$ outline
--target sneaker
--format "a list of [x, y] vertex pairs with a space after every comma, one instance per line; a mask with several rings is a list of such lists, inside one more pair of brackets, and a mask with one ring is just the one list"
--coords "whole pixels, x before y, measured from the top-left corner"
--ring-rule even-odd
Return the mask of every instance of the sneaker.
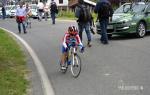
[[64, 70], [67, 68], [65, 66], [61, 66], [61, 69]]
[[26, 32], [25, 30], [24, 34], [28, 33]]
[[67, 69], [66, 68], [65, 64], [59, 64], [61, 65], [61, 69], [63, 70]]
[[92, 46], [90, 42], [88, 42], [87, 45], [89, 47], [91, 47]]

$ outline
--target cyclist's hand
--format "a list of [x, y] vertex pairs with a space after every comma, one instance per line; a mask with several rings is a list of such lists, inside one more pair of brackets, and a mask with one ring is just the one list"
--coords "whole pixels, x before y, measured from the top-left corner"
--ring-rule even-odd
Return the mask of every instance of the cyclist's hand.
[[82, 54], [84, 51], [84, 47], [82, 47], [80, 51]]

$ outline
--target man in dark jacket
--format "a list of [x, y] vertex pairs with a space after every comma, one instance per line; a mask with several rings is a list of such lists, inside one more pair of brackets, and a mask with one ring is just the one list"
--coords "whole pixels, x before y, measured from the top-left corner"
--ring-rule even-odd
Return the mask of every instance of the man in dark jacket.
[[[80, 38], [82, 41], [82, 33], [84, 30], [84, 28], [87, 36], [88, 41], [87, 42], [87, 46], [89, 47], [93, 46], [91, 44], [91, 39], [90, 26], [90, 19], [86, 21], [82, 20], [85, 18], [80, 16], [81, 14], [80, 10], [81, 12], [82, 9], [80, 8], [86, 8], [85, 4], [84, 6], [84, 1], [82, 0], [78, 0], [78, 4], [75, 10], [75, 17], [78, 18], [77, 23], [78, 23], [79, 33]], [[88, 11], [90, 15], [90, 11], [88, 9]]]
[[2, 6], [2, 18], [5, 19], [6, 17], [6, 11], [4, 6]]
[[96, 12], [94, 13], [98, 13], [98, 17], [101, 29], [101, 36], [100, 41], [104, 44], [108, 44], [107, 28], [107, 26], [109, 22], [109, 18], [111, 18], [113, 13], [113, 10], [109, 1], [107, 0], [99, 0], [97, 3], [94, 11]]
[[57, 6], [55, 1], [54, 3], [54, 0], [51, 0], [50, 11], [52, 22], [52, 24], [55, 24], [55, 21], [56, 15], [58, 12]]

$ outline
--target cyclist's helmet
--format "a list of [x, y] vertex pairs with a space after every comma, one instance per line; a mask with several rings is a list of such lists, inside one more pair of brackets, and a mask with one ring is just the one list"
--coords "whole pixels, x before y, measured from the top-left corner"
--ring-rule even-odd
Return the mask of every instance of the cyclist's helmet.
[[69, 34], [73, 36], [74, 36], [79, 33], [78, 32], [78, 31], [76, 27], [74, 26], [69, 26], [68, 29]]

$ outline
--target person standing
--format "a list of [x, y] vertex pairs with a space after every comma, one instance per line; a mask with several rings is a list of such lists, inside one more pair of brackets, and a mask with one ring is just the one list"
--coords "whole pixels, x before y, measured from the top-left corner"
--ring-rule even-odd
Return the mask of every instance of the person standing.
[[29, 25], [30, 27], [31, 29], [31, 19], [30, 19], [32, 15], [32, 13], [28, 3], [26, 5], [26, 27], [27, 29]]
[[84, 4], [84, 1], [82, 0], [78, 0], [78, 4], [75, 10], [75, 17], [78, 18], [77, 23], [78, 23], [79, 33], [80, 38], [82, 41], [82, 34], [85, 28], [85, 30], [87, 36], [87, 41], [88, 39], [87, 44], [88, 48], [89, 47], [93, 46], [91, 44], [91, 35], [90, 28], [91, 14], [90, 12]]
[[42, 15], [44, 11], [44, 5], [42, 1], [41, 3], [41, 0], [40, 1], [37, 6], [38, 8], [38, 20], [41, 21], [42, 19]]
[[6, 11], [4, 5], [2, 7], [2, 15], [3, 21], [6, 17]]
[[25, 25], [27, 23], [25, 22], [26, 16], [26, 9], [27, 8], [23, 7], [23, 3], [21, 2], [20, 1], [19, 6], [16, 10], [16, 21], [18, 24], [18, 29], [20, 34], [21, 32], [21, 25], [22, 23], [24, 33], [27, 33]]
[[50, 12], [52, 21], [52, 24], [56, 24], [55, 23], [56, 14], [58, 13], [57, 5], [55, 1], [53, 0], [51, 0], [50, 8]]
[[106, 44], [108, 44], [108, 39], [107, 30], [107, 26], [109, 22], [109, 18], [112, 18], [113, 12], [113, 10], [111, 4], [108, 0], [99, 0], [96, 5], [94, 12], [97, 13], [98, 13], [98, 17], [101, 29], [101, 38], [100, 39], [101, 43]]
[[45, 21], [47, 21], [48, 15], [49, 7], [45, 2], [44, 7], [44, 15]]

